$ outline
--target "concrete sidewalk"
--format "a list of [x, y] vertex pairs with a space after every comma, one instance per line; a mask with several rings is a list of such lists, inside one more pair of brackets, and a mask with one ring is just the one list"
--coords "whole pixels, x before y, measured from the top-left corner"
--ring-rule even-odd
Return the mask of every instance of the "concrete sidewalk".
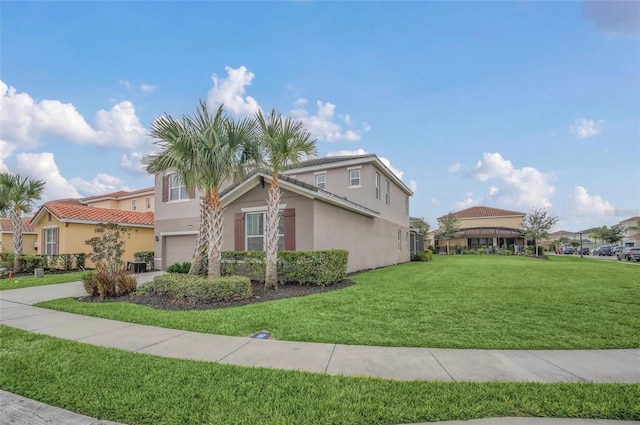
[[[35, 303], [58, 298], [84, 296], [85, 292], [80, 282], [12, 290], [0, 291], [0, 323], [8, 326], [91, 344], [168, 357], [210, 361], [229, 364], [304, 371], [351, 376], [365, 376], [399, 380], [553, 382], [609, 382], [632, 383], [640, 382], [640, 349], [614, 350], [581, 350], [573, 351], [551, 350], [468, 350], [358, 346], [293, 342], [213, 335], [147, 326], [90, 317], [33, 307]], [[113, 422], [99, 420], [31, 400], [0, 390], [0, 424], [119, 425]], [[439, 422], [450, 425], [514, 424], [519, 425], [599, 425], [640, 423], [600, 420], [537, 418], [490, 418], [467, 421]], [[139, 274], [139, 284], [151, 280], [157, 273]]]
[[[190, 332], [89, 317], [35, 307], [30, 304], [47, 300], [85, 295], [81, 283], [77, 282], [12, 290], [0, 291], [0, 323], [8, 326], [85, 343], [166, 357], [216, 362], [227, 364], [303, 371], [350, 376], [365, 376], [399, 380], [456, 381], [490, 382], [495, 381], [524, 382], [567, 382], [640, 383], [640, 349], [590, 350], [472, 350], [363, 346], [351, 345], [264, 340], [247, 337], [233, 337]], [[140, 283], [151, 280], [156, 273], [144, 273], [139, 276]]]

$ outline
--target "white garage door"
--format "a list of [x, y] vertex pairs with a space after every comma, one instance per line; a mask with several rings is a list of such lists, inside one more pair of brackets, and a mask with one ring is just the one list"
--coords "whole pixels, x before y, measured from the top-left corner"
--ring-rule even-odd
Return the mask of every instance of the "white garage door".
[[192, 262], [196, 239], [196, 235], [177, 235], [173, 236], [164, 236], [165, 244], [164, 269], [172, 264], [186, 262], [184, 261]]

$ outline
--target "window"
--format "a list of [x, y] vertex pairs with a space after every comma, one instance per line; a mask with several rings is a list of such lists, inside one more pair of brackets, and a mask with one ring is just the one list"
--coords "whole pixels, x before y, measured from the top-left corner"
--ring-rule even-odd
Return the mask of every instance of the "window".
[[45, 255], [49, 256], [56, 255], [58, 251], [57, 248], [58, 237], [57, 236], [58, 228], [46, 228], [45, 231]]
[[187, 199], [189, 198], [187, 190], [181, 178], [177, 174], [173, 174], [168, 177], [169, 189], [169, 201], [175, 201]]
[[326, 187], [326, 174], [318, 174], [314, 177], [316, 177], [316, 185], [318, 188], [325, 189]]
[[360, 185], [360, 169], [352, 169], [354, 170], [349, 170], [349, 187], [359, 187]]
[[409, 213], [409, 198], [410, 197], [406, 196], [405, 201], [405, 211], [408, 216]]
[[375, 196], [378, 201], [380, 198], [380, 174], [376, 172], [375, 175]]
[[151, 209], [151, 198], [149, 197], [148, 196], [145, 200], [146, 205], [146, 209]]
[[[252, 212], [250, 213], [246, 213], [245, 219], [246, 225], [246, 251], [266, 251], [266, 212]], [[278, 251], [284, 250], [284, 216], [282, 211], [279, 212], [278, 235]]]
[[398, 251], [401, 251], [401, 230], [398, 230], [397, 235], [397, 239]]
[[137, 209], [137, 202], [136, 200], [132, 200], [132, 211], [136, 211]]
[[390, 184], [389, 180], [386, 180], [385, 185], [385, 201], [387, 205], [390, 205]]

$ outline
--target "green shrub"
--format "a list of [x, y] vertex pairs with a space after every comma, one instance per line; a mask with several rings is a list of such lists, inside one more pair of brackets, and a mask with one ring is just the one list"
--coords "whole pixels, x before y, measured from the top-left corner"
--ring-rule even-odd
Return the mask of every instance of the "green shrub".
[[86, 265], [86, 254], [84, 253], [78, 253], [76, 254], [75, 255], [76, 265], [76, 269], [80, 270], [84, 270]]
[[112, 273], [106, 265], [101, 263], [97, 265], [97, 273], [87, 273], [83, 279], [84, 288], [90, 296], [98, 296], [102, 299], [109, 297], [114, 297], [126, 295], [136, 290], [136, 286], [137, 282], [135, 276], [129, 274], [122, 270]]
[[43, 268], [46, 262], [46, 258], [40, 255], [34, 255], [30, 256], [23, 256], [20, 258], [21, 266], [21, 270], [25, 272], [31, 273], [37, 268]]
[[74, 255], [72, 254], [61, 254], [60, 257], [60, 264], [62, 269], [66, 271], [71, 270], [73, 265]]
[[191, 263], [189, 262], [184, 262], [182, 263], [176, 263], [169, 266], [166, 270], [169, 273], [188, 273], [191, 267]]
[[248, 277], [238, 276], [230, 276], [213, 279], [209, 279], [206, 277], [184, 274], [166, 274], [154, 277], [153, 281], [142, 286], [137, 292], [142, 294], [152, 292], [178, 300], [183, 300], [191, 302], [211, 303], [217, 301], [240, 300], [249, 298], [253, 295], [251, 283]]
[[266, 271], [265, 252], [261, 251], [224, 251], [222, 254], [222, 260], [221, 275], [226, 276], [239, 275], [248, 277], [252, 280], [257, 281], [264, 282]]

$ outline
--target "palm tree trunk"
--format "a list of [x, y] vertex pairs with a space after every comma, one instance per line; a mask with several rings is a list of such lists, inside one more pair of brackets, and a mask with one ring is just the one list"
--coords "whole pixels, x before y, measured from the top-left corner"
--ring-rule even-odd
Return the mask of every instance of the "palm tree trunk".
[[206, 202], [203, 198], [200, 202], [200, 222], [194, 254], [193, 261], [188, 274], [200, 275], [203, 270], [203, 265], [205, 257], [208, 255], [207, 244], [209, 237], [210, 230], [209, 213]]
[[13, 234], [14, 256], [14, 265], [13, 267], [14, 273], [20, 272], [20, 258], [22, 254], [23, 248], [23, 236], [21, 215], [20, 210], [14, 209], [12, 212]]
[[209, 279], [214, 279], [221, 276], [221, 254], [222, 250], [223, 224], [223, 214], [224, 210], [220, 202], [219, 193], [216, 188], [213, 193], [209, 193], [204, 197], [207, 204], [210, 228], [208, 242], [208, 275]]
[[265, 288], [271, 288], [278, 289], [277, 262], [278, 236], [279, 214], [278, 207], [280, 202], [281, 194], [277, 181], [277, 176], [272, 179], [268, 194], [267, 227], [266, 250], [266, 267]]

